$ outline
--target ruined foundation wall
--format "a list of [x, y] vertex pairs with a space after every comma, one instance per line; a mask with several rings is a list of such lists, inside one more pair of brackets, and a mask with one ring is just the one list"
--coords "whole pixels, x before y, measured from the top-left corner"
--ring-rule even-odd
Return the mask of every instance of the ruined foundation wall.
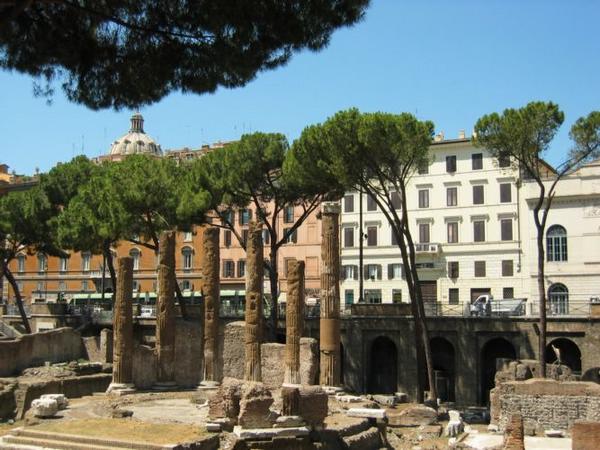
[[576, 420], [600, 421], [600, 385], [589, 382], [575, 382], [571, 381], [561, 382], [545, 379], [531, 379], [521, 382], [517, 381], [502, 383], [490, 392], [491, 410], [491, 421], [504, 430], [512, 414], [521, 414], [525, 422], [533, 423], [544, 429], [553, 428], [569, 430]]
[[53, 363], [71, 361], [84, 357], [85, 353], [80, 334], [71, 328], [67, 327], [21, 336], [14, 340], [0, 341], [0, 377], [13, 376], [28, 367], [44, 365], [47, 360]]

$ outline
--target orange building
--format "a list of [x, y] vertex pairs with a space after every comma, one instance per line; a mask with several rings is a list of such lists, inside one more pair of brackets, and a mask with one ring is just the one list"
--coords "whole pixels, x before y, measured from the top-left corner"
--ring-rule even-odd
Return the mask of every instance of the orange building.
[[[86, 253], [75, 253], [64, 259], [42, 255], [30, 255], [22, 253], [10, 266], [26, 303], [45, 301], [52, 302], [61, 297], [68, 300], [82, 295], [100, 297], [102, 291], [111, 292], [112, 288], [108, 269], [103, 271], [103, 256]], [[279, 287], [281, 299], [285, 300], [287, 263], [292, 257], [306, 262], [306, 295], [317, 296], [319, 287], [321, 225], [316, 212], [308, 217], [289, 242], [280, 248], [278, 257]], [[99, 157], [98, 161], [109, 160], [118, 161], [131, 154], [146, 154], [158, 157], [169, 157], [182, 162], [200, 157], [208, 152], [226, 145], [221, 143], [192, 150], [187, 148], [164, 152], [143, 129], [143, 117], [138, 112], [132, 116], [130, 131], [114, 142], [106, 155]], [[221, 275], [221, 297], [243, 297], [245, 286], [245, 252], [231, 231], [220, 229]], [[199, 292], [201, 275], [200, 269], [201, 233], [202, 227], [198, 227], [192, 232], [178, 234], [176, 240], [176, 276], [184, 296]], [[151, 249], [124, 241], [118, 244], [113, 251], [114, 257], [128, 256], [134, 257], [134, 292], [141, 297], [153, 298], [156, 291], [156, 269], [157, 257]], [[283, 211], [278, 221], [278, 228], [280, 237], [301, 213], [300, 207], [290, 207]], [[253, 209], [245, 211], [235, 211], [235, 225], [241, 236], [247, 228], [250, 217], [256, 217]], [[15, 298], [11, 288], [5, 281], [3, 297], [9, 300]], [[270, 292], [269, 280], [265, 278], [265, 294]], [[265, 242], [265, 257], [269, 256], [268, 242]]]

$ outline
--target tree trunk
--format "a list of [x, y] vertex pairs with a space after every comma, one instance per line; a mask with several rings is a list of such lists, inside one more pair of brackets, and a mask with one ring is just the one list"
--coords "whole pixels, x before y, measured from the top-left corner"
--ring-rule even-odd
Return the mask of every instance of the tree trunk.
[[183, 296], [178, 283], [177, 282], [175, 271], [174, 272], [175, 283], [174, 281], [175, 292], [176, 296], [179, 303], [180, 308], [180, 312], [183, 319], [186, 320], [188, 319], [187, 310], [184, 297]]
[[117, 279], [114, 264], [112, 253], [111, 253], [109, 244], [105, 244], [103, 249], [103, 253], [109, 270], [109, 274], [111, 281], [113, 292], [113, 303], [116, 298], [117, 288]]
[[537, 231], [538, 268], [538, 278], [537, 282], [538, 286], [539, 304], [539, 324], [540, 328], [539, 341], [539, 353], [540, 375], [542, 378], [546, 378], [546, 363], [545, 358], [547, 325], [546, 314], [545, 270], [545, 265], [544, 238], [544, 231], [542, 226], [536, 225]]
[[23, 326], [27, 334], [31, 334], [31, 328], [24, 308], [22, 299], [21, 294], [16, 281], [7, 264], [5, 264], [3, 272], [9, 283], [12, 287], [15, 293], [15, 297], [17, 306], [21, 317]]
[[276, 341], [277, 332], [278, 310], [278, 298], [279, 294], [278, 289], [278, 249], [274, 237], [271, 235], [270, 256], [270, 264], [271, 268], [269, 272], [270, 280], [269, 279], [271, 292], [269, 322], [268, 326], [269, 330], [269, 339], [272, 343]]

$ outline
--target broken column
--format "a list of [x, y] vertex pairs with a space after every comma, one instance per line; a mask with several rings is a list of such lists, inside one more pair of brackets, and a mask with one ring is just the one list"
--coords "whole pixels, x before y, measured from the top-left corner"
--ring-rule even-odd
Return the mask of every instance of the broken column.
[[113, 374], [112, 381], [108, 388], [107, 392], [121, 394], [132, 392], [134, 391], [132, 368], [133, 350], [132, 294], [133, 286], [133, 259], [130, 257], [123, 257], [118, 259], [118, 264], [116, 294], [113, 312]]
[[263, 258], [262, 227], [253, 222], [249, 224], [249, 231], [246, 246], [246, 283], [245, 306], [245, 362], [244, 379], [248, 381], [261, 381], [261, 342], [263, 322], [262, 306], [263, 290], [263, 279], [264, 273]]
[[219, 378], [217, 363], [218, 349], [219, 307], [220, 284], [219, 273], [219, 229], [214, 227], [208, 227], [203, 230], [202, 237], [202, 256], [201, 265], [203, 277], [204, 319], [204, 375], [202, 384], [206, 386], [214, 385], [218, 384]]
[[321, 274], [320, 336], [320, 384], [324, 386], [340, 387], [340, 308], [339, 285], [340, 258], [339, 249], [339, 222], [340, 206], [336, 203], [323, 203], [322, 212], [322, 233], [321, 256], [323, 266]]
[[161, 232], [159, 251], [158, 280], [158, 297], [156, 309], [156, 346], [155, 350], [157, 359], [157, 381], [154, 386], [155, 389], [170, 389], [176, 387], [174, 373], [175, 349], [175, 232], [171, 231]]
[[304, 284], [304, 262], [294, 260], [289, 262], [287, 277], [286, 323], [285, 369], [284, 376], [284, 384], [298, 385], [301, 384], [300, 371], [300, 340], [302, 335], [304, 322], [304, 299], [305, 295]]

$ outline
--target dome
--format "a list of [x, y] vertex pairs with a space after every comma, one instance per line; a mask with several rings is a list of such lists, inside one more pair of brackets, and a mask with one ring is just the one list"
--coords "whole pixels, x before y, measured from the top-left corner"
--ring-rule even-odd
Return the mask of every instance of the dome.
[[144, 120], [141, 114], [135, 113], [131, 118], [131, 127], [128, 133], [115, 141], [112, 145], [110, 151], [111, 156], [121, 155], [142, 154], [148, 154], [158, 156], [162, 156], [162, 151], [159, 145], [148, 135], [143, 131], [143, 124]]

